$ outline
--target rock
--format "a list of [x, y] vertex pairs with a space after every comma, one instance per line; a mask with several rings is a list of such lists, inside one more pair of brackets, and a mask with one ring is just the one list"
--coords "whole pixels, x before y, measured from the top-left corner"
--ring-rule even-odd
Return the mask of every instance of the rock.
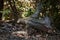
[[11, 33], [16, 36], [21, 37], [23, 38], [28, 36], [28, 33], [25, 31], [18, 31]]

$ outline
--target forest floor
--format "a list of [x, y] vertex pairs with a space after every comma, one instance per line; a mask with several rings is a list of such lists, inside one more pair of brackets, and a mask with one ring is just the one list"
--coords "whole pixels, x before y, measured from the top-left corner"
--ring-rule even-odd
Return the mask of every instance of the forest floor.
[[[41, 40], [41, 36], [38, 32], [37, 34], [37, 31], [33, 29], [29, 29], [32, 30], [28, 32], [31, 32], [29, 34], [31, 35], [28, 35], [27, 31], [24, 30], [25, 26], [26, 25], [18, 24], [20, 25], [16, 24], [14, 27], [11, 23], [1, 23], [0, 26], [0, 40]], [[34, 31], [33, 32], [33, 30], [34, 30]], [[44, 38], [43, 37], [43, 39], [44, 39]]]
[[[51, 36], [49, 37], [45, 35], [46, 36], [43, 36], [44, 34], [41, 35], [41, 31], [40, 30], [38, 31], [32, 28], [30, 28], [26, 30], [25, 27], [27, 25], [23, 24], [18, 24], [12, 25], [12, 23], [9, 23], [4, 22], [0, 23], [0, 40], [48, 40], [46, 39], [51, 40], [52, 39], [53, 40], [57, 40], [58, 39], [59, 40], [60, 40], [60, 35], [56, 36], [55, 34], [55, 36]], [[56, 38], [56, 39], [55, 39], [55, 38]]]

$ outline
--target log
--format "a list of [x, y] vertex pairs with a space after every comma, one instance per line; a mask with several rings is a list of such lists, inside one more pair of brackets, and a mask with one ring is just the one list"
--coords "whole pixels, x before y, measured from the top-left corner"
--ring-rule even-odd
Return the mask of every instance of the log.
[[[30, 27], [34, 28], [35, 29], [41, 30], [47, 32], [49, 31], [47, 30], [51, 30], [51, 29], [50, 25], [51, 27], [50, 23], [51, 25], [51, 21], [49, 17], [47, 16], [41, 19], [39, 19], [39, 15], [42, 9], [42, 2], [39, 2], [37, 5], [36, 12], [26, 19], [19, 19], [18, 22], [19, 24], [19, 22], [24, 23]], [[46, 22], [46, 20], [47, 20], [47, 21]]]

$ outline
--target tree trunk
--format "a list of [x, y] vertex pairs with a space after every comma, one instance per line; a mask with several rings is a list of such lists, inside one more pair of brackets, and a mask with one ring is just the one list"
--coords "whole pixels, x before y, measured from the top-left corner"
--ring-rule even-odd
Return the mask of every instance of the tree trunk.
[[[15, 4], [14, 0], [9, 0], [8, 1], [13, 12], [14, 17], [14, 21], [13, 24], [14, 26], [17, 21], [18, 19], [18, 11], [15, 5]], [[13, 5], [12, 6], [12, 2], [10, 1], [13, 1]]]
[[[3, 10], [3, 0], [0, 0], [0, 11], [4, 11]], [[0, 12], [0, 20], [2, 20], [2, 13]]]

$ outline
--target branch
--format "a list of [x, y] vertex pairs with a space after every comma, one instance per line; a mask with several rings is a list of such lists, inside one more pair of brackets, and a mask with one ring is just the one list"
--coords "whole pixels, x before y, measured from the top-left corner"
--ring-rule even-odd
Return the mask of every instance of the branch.
[[39, 2], [37, 5], [36, 11], [32, 16], [31, 14], [31, 18], [39, 18], [40, 13], [42, 10], [42, 2]]

